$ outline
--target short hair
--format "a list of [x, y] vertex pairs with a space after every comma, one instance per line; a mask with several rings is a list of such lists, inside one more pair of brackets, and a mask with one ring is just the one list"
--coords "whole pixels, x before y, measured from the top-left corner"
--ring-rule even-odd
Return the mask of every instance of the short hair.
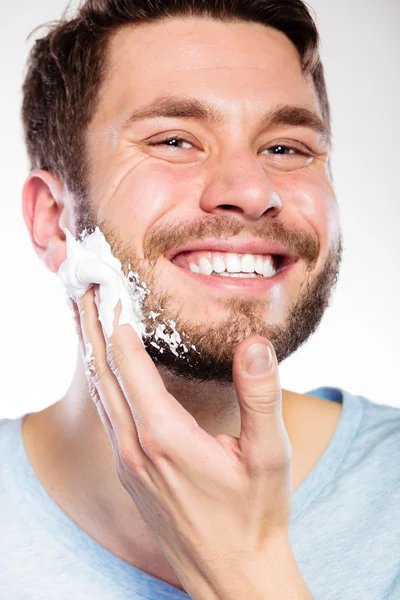
[[29, 54], [23, 88], [22, 118], [26, 145], [31, 169], [44, 169], [51, 172], [63, 181], [76, 198], [84, 198], [87, 192], [89, 161], [87, 154], [87, 127], [95, 113], [99, 90], [106, 74], [108, 43], [112, 35], [120, 28], [126, 25], [153, 22], [175, 17], [206, 17], [225, 22], [257, 22], [280, 31], [293, 43], [299, 54], [303, 72], [312, 76], [322, 115], [330, 134], [330, 111], [323, 68], [319, 53], [319, 37], [317, 27], [305, 3], [301, 0], [84, 0], [72, 19], [67, 19], [64, 14], [60, 20], [50, 24], [46, 35], [36, 40]]

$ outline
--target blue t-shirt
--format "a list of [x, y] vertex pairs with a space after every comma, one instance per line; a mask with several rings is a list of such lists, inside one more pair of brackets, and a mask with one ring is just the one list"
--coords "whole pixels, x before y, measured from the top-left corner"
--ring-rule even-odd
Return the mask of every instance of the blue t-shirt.
[[[337, 388], [318, 388], [308, 394], [343, 403], [343, 407], [336, 429], [321, 458], [295, 492], [289, 534], [297, 564], [314, 600], [400, 600], [400, 408], [377, 404], [363, 397], [355, 396]], [[21, 427], [22, 418], [0, 420], [0, 598], [6, 600], [178, 600], [190, 597], [184, 592], [128, 564], [97, 543], [73, 522], [50, 497], [37, 478], [29, 462], [22, 442]]]

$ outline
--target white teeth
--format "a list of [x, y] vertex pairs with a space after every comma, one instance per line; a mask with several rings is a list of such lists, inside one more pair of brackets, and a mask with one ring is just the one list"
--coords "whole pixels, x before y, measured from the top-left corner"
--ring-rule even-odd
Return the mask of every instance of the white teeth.
[[254, 273], [248, 274], [250, 273], [232, 273], [222, 272], [224, 273], [220, 273], [219, 276], [238, 278], [257, 278], [257, 275]]
[[264, 260], [264, 265], [263, 276], [266, 277], [272, 277], [276, 272], [272, 265], [272, 262], [270, 258]]
[[210, 275], [213, 271], [213, 267], [211, 263], [206, 257], [202, 257], [199, 262], [199, 271], [201, 274]]
[[215, 257], [213, 261], [213, 267], [215, 272], [217, 273], [221, 273], [225, 271], [226, 269], [224, 261], [221, 257]]
[[241, 257], [241, 271], [244, 273], [254, 273], [255, 267], [255, 261], [253, 256], [249, 254], [247, 254]]
[[200, 269], [199, 268], [196, 264], [192, 263], [189, 265], [189, 269], [193, 272], [200, 273]]
[[240, 259], [237, 255], [228, 253], [225, 260], [226, 264], [226, 269], [228, 273], [240, 273], [241, 269], [241, 261]]
[[231, 253], [227, 253], [224, 257], [216, 256], [211, 260], [204, 256], [199, 260], [199, 264], [189, 263], [189, 269], [193, 272], [208, 275], [213, 273], [224, 276], [256, 277], [256, 274], [266, 277], [273, 277], [277, 272], [273, 266], [273, 259], [270, 255], [265, 257], [259, 256], [255, 257], [249, 254], [243, 255], [239, 255]]
[[262, 275], [263, 274], [264, 266], [264, 261], [262, 257], [258, 256], [255, 260], [255, 264], [254, 271], [258, 274]]

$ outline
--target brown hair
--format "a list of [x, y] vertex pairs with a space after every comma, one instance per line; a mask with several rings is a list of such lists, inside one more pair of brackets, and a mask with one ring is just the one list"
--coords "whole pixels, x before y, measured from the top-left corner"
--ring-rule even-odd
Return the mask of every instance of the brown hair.
[[31, 169], [44, 169], [50, 171], [63, 181], [78, 201], [85, 198], [89, 163], [85, 151], [86, 129], [95, 111], [99, 88], [104, 81], [108, 39], [118, 28], [127, 24], [156, 21], [177, 16], [203, 16], [227, 22], [238, 21], [258, 22], [281, 31], [290, 39], [299, 52], [303, 71], [312, 75], [322, 114], [330, 132], [330, 111], [322, 65], [319, 55], [319, 37], [315, 23], [303, 0], [86, 0], [80, 7], [75, 17], [69, 20], [63, 15], [60, 21], [51, 24], [46, 36], [36, 40], [29, 55], [23, 90], [22, 116], [25, 138]]

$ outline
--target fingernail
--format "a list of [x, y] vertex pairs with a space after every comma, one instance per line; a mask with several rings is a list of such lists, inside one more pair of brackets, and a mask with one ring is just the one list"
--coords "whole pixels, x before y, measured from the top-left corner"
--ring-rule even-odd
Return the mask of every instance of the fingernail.
[[272, 354], [270, 348], [267, 344], [263, 343], [254, 343], [247, 349], [245, 367], [248, 374], [253, 375], [260, 375], [266, 373], [270, 368], [272, 364]]

